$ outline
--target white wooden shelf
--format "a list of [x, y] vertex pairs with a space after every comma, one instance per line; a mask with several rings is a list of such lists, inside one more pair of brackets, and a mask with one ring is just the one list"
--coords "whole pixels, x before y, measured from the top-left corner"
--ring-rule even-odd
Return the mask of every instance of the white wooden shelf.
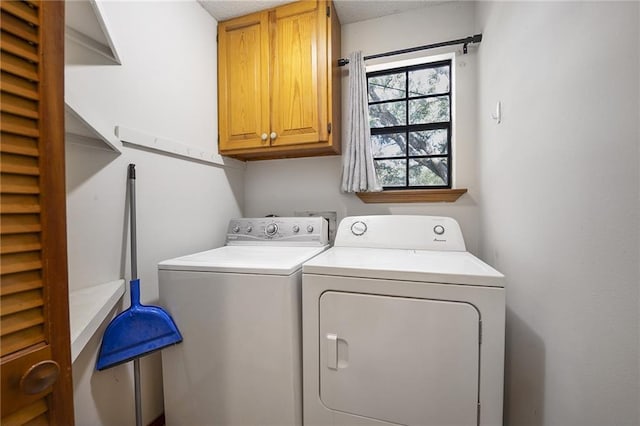
[[125, 281], [122, 279], [86, 288], [70, 291], [69, 298], [71, 349], [71, 354], [72, 362], [74, 362], [82, 350], [92, 337], [105, 319], [111, 310], [121, 299], [125, 291]]
[[87, 111], [80, 108], [74, 100], [70, 99], [69, 95], [65, 94], [64, 114], [65, 140], [68, 142], [83, 145], [115, 152], [119, 154], [123, 151], [119, 150], [122, 145], [116, 137], [111, 135], [96, 121], [95, 117], [91, 117], [87, 115]]
[[[80, 50], [87, 49], [100, 55], [101, 61], [106, 58], [110, 63], [121, 64], [120, 60], [109, 32], [101, 4], [98, 0], [77, 0], [65, 2], [65, 34], [66, 44], [71, 41], [80, 46]], [[67, 83], [65, 93], [65, 140], [70, 143], [78, 144], [120, 153], [121, 144], [112, 132], [113, 127], [101, 122], [101, 117], [85, 107], [84, 101], [87, 95], [71, 93]], [[69, 45], [65, 52], [76, 50], [69, 48], [75, 46]], [[64, 61], [69, 62], [66, 55]], [[99, 62], [91, 65], [100, 65]]]
[[109, 33], [107, 22], [100, 3], [98, 0], [75, 0], [65, 2], [65, 37], [66, 41], [71, 41], [99, 55], [110, 63], [120, 65], [121, 62], [112, 39]]

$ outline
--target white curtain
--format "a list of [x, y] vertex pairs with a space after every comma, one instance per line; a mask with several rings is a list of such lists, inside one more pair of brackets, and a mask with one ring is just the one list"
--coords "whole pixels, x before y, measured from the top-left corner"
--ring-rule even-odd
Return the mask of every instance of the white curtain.
[[347, 136], [342, 159], [343, 163], [342, 192], [377, 192], [382, 190], [375, 173], [370, 136], [368, 109], [368, 98], [366, 72], [362, 52], [358, 51], [349, 55], [349, 82]]

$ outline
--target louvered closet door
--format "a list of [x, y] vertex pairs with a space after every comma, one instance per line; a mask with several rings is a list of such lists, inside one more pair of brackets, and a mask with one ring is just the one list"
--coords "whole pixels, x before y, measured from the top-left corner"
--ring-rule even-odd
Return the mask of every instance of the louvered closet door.
[[2, 1], [1, 8], [1, 89], [0, 230], [1, 282], [0, 286], [1, 421], [2, 425], [42, 424], [73, 425], [72, 391], [69, 340], [64, 171], [64, 114], [63, 60], [64, 3], [55, 1]]

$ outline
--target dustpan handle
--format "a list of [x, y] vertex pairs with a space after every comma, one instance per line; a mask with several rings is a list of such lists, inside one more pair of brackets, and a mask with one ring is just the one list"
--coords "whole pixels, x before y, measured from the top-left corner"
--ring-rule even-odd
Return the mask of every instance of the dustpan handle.
[[[130, 216], [131, 260], [131, 279], [130, 284], [131, 302], [131, 306], [134, 307], [140, 304], [140, 286], [137, 271], [137, 247], [136, 224], [135, 171], [135, 164], [129, 164], [128, 169], [128, 179], [130, 194]], [[138, 357], [134, 361], [135, 408], [136, 426], [142, 426], [142, 410], [141, 397], [140, 374], [140, 361]]]
[[133, 308], [140, 305], [140, 279], [130, 280], [130, 292], [131, 304], [131, 308]]
[[131, 281], [138, 279], [137, 270], [137, 247], [136, 224], [136, 206], [135, 183], [136, 176], [135, 171], [135, 164], [129, 164], [128, 171], [128, 178], [130, 194], [130, 227], [131, 249]]

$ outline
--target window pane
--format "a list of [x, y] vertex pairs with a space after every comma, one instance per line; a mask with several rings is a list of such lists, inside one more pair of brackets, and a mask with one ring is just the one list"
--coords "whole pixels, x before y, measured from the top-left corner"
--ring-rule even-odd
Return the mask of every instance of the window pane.
[[369, 122], [371, 128], [392, 127], [390, 126], [406, 125], [406, 103], [403, 101], [399, 102], [394, 102], [372, 105], [369, 106]]
[[388, 100], [401, 99], [406, 97], [406, 73], [399, 73], [397, 74], [385, 75], [368, 78], [368, 88], [369, 102]]
[[445, 97], [439, 97], [423, 99], [411, 100], [409, 102], [409, 124], [419, 124], [439, 122], [445, 122], [449, 121], [449, 99], [446, 95]]
[[413, 97], [432, 94], [445, 93], [449, 92], [450, 88], [450, 70], [448, 66], [443, 66], [443, 67], [423, 69], [409, 72], [409, 97]]
[[406, 162], [403, 158], [402, 160], [375, 160], [374, 164], [379, 182], [383, 186], [397, 186], [401, 187], [406, 185]]
[[448, 184], [448, 166], [447, 157], [435, 158], [413, 159], [409, 159], [409, 186], [443, 186]]
[[410, 155], [434, 155], [441, 154], [446, 155], [448, 150], [447, 129], [438, 129], [436, 130], [432, 130], [413, 132], [409, 133], [409, 151]]
[[405, 133], [391, 133], [393, 134], [376, 135], [372, 135], [371, 139], [374, 157], [387, 157], [406, 156], [406, 138]]

